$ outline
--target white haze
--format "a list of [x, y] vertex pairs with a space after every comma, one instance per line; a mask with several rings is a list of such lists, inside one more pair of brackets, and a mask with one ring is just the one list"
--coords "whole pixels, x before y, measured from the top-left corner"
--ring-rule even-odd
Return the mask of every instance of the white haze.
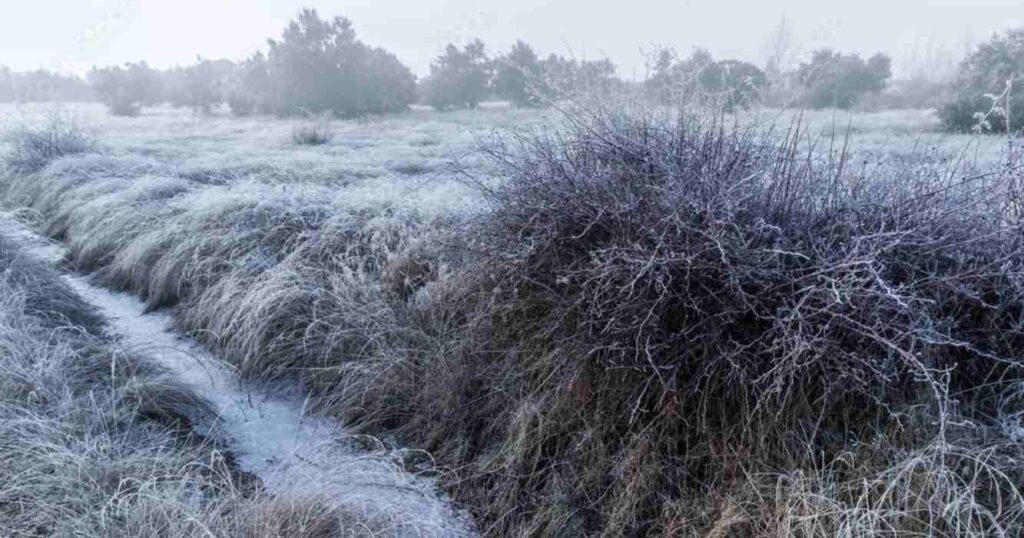
[[481, 37], [494, 52], [506, 49], [520, 37], [545, 54], [550, 52], [590, 59], [608, 57], [618, 65], [620, 74], [628, 78], [643, 78], [646, 52], [665, 45], [685, 54], [695, 46], [707, 47], [715, 56], [763, 63], [767, 48], [782, 20], [786, 20], [794, 62], [814, 48], [827, 47], [869, 55], [880, 50], [892, 56], [897, 77], [947, 70], [971, 43], [1024, 22], [1024, 0], [862, 0], [855, 2], [831, 0], [635, 0], [517, 0], [481, 2], [477, 0], [131, 0], [0, 0], [0, 64], [19, 70], [43, 68], [84, 74], [91, 66], [146, 60], [157, 67], [192, 63], [196, 57], [239, 59], [265, 46], [302, 6], [316, 7], [323, 16], [345, 15], [352, 19], [365, 42], [388, 48], [421, 76], [446, 44]]

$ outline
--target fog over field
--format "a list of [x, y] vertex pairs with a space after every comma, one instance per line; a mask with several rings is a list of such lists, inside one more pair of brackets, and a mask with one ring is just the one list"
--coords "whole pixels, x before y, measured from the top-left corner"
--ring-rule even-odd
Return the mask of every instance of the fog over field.
[[[688, 0], [641, 0], [626, 5], [610, 2], [528, 0], [482, 4], [465, 0], [381, 0], [370, 2], [259, 0], [254, 2], [183, 0], [172, 3], [159, 0], [90, 0], [86, 2], [43, 0], [17, 7], [17, 13], [0, 20], [0, 51], [9, 67], [17, 70], [46, 69], [85, 73], [91, 66], [116, 64], [143, 59], [160, 68], [191, 63], [197, 54], [214, 58], [243, 58], [261, 47], [267, 37], [275, 36], [302, 7], [313, 7], [325, 14], [341, 13], [358, 22], [360, 34], [370, 42], [392, 50], [419, 75], [429, 74], [429, 63], [450, 43], [461, 43], [480, 37], [502, 49], [523, 38], [543, 50], [590, 59], [610, 57], [627, 77], [643, 77], [646, 71], [642, 51], [668, 46], [684, 53], [695, 47], [708, 48], [714, 55], [761, 63], [776, 26], [784, 19], [803, 54], [826, 46], [868, 55], [881, 49], [891, 53], [901, 76], [934, 62], [956, 63], [969, 46], [1024, 23], [1020, 0], [913, 0], [897, 2], [870, 0], [855, 3], [782, 0], [767, 2]], [[180, 28], [189, 28], [189, 37], [183, 40]]]
[[655, 2], [281, 1], [43, 0], [0, 7], [0, 536], [152, 537], [517, 536], [1021, 536], [1024, 529], [1024, 2], [1011, 0], [875, 2]]

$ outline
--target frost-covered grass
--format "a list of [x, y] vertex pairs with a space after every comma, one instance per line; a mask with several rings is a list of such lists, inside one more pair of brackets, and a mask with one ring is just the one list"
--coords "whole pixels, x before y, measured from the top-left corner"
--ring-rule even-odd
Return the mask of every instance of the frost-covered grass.
[[[307, 122], [304, 118], [280, 119], [265, 117], [235, 118], [228, 115], [196, 116], [185, 110], [166, 108], [148, 109], [137, 118], [112, 117], [100, 106], [76, 105], [63, 108], [62, 114], [100, 133], [104, 154], [131, 158], [135, 165], [159, 168], [162, 174], [182, 177], [199, 184], [222, 184], [244, 179], [273, 184], [309, 184], [345, 187], [349, 197], [362, 197], [411, 205], [422, 211], [461, 209], [472, 203], [472, 193], [457, 181], [447, 165], [454, 161], [484, 171], [494, 168], [472, 152], [481, 137], [488, 137], [494, 129], [532, 126], [551, 114], [547, 111], [519, 110], [503, 107], [438, 114], [428, 110], [414, 110], [402, 115], [371, 118], [362, 122], [336, 121], [331, 124], [333, 138], [328, 144], [298, 147], [292, 139], [293, 131]], [[0, 105], [0, 131], [11, 130], [23, 125], [46, 125], [54, 109], [47, 105]]]
[[0, 237], [0, 534], [5, 536], [260, 537], [297, 536], [314, 537], [365, 533], [368, 528], [327, 508], [316, 498], [271, 497], [261, 492], [260, 486], [237, 469], [219, 445], [191, 433], [186, 416], [203, 413], [206, 403], [159, 366], [108, 336], [106, 323], [47, 266], [28, 256], [4, 237]]
[[[868, 395], [801, 368], [798, 359], [847, 329], [857, 333], [839, 347], [851, 357], [872, 342], [851, 323], [872, 312], [853, 308], [825, 324], [778, 321], [780, 340], [759, 342], [778, 353], [779, 369], [763, 371], [738, 338], [711, 332], [703, 345], [737, 346], [733, 378], [716, 370], [692, 370], [693, 377], [644, 377], [645, 364], [611, 365], [608, 373], [587, 365], [584, 344], [594, 343], [594, 356], [621, 354], [641, 346], [647, 325], [640, 313], [666, 309], [656, 328], [700, 318], [702, 310], [658, 299], [690, 277], [677, 252], [732, 271], [729, 255], [755, 249], [764, 260], [732, 275], [757, 281], [749, 287], [708, 277], [707, 290], [736, 289], [737, 299], [713, 318], [726, 330], [763, 328], [759, 317], [816, 308], [813, 318], [863, 298], [914, 321], [899, 336], [893, 356], [906, 361], [904, 344], [950, 321], [927, 310], [932, 297], [901, 304], [907, 288], [870, 277], [890, 266], [884, 230], [872, 233], [853, 212], [871, 212], [909, 191], [891, 187], [898, 178], [911, 178], [916, 193], [926, 192], [929, 180], [945, 187], [1016, 161], [1017, 146], [1002, 138], [942, 134], [926, 110], [859, 114], [807, 112], [793, 138], [793, 112], [755, 111], [738, 118], [792, 137], [783, 158], [708, 135], [710, 153], [694, 161], [728, 169], [729, 155], [769, 157], [778, 178], [811, 178], [838, 189], [830, 195], [806, 182], [809, 195], [788, 201], [838, 220], [818, 243], [804, 233], [812, 218], [793, 224], [754, 202], [775, 183], [743, 180], [706, 205], [749, 217], [750, 242], [687, 251], [734, 232], [726, 219], [710, 221], [687, 215], [681, 228], [653, 215], [618, 215], [619, 202], [672, 214], [686, 204], [664, 205], [629, 156], [609, 150], [616, 136], [640, 155], [658, 142], [604, 125], [596, 136], [575, 124], [575, 135], [517, 147], [536, 158], [525, 162], [476, 150], [494, 129], [525, 131], [564, 120], [551, 112], [497, 108], [449, 113], [416, 110], [404, 115], [333, 124], [334, 138], [323, 146], [297, 146], [291, 139], [296, 120], [191, 116], [186, 112], [160, 108], [137, 118], [113, 118], [86, 106], [71, 112], [101, 131], [100, 151], [58, 158], [37, 172], [8, 175], [3, 184], [3, 204], [33, 213], [41, 231], [68, 244], [70, 263], [103, 285], [136, 293], [153, 309], [174, 305], [175, 323], [249, 378], [284, 379], [304, 387], [317, 411], [350, 418], [372, 433], [396, 433], [437, 454], [444, 483], [481, 518], [477, 527], [491, 534], [685, 532], [856, 535], [895, 529], [975, 534], [1020, 528], [1024, 506], [1009, 476], [1020, 472], [1002, 452], [972, 456], [969, 449], [1004, 450], [1004, 444], [967, 437], [954, 446], [933, 435], [936, 400], [912, 397], [911, 377], [888, 377], [899, 362], [875, 347], [864, 368], [817, 354], [821, 373], [851, 367], [847, 379], [880, 379], [907, 393], [872, 411], [885, 430], [858, 423], [864, 443], [847, 445], [842, 412], [814, 415], [821, 387], [861, 405]], [[960, 247], [932, 234], [927, 214], [957, 230], [939, 202], [911, 215], [922, 238], [961, 256]], [[519, 174], [519, 190], [511, 199], [483, 195], [466, 185]], [[747, 401], [743, 377], [777, 380], [781, 400]], [[622, 178], [639, 183], [617, 200], [601, 184], [569, 188], [582, 169], [584, 178]], [[643, 238], [647, 228], [678, 241], [665, 251], [637, 239], [632, 250], [614, 241], [624, 229]], [[787, 263], [808, 272], [807, 287], [793, 290], [774, 272]], [[667, 390], [690, 382], [716, 390], [716, 398], [691, 400]], [[615, 220], [592, 252], [569, 255], [605, 219]], [[1, 119], [11, 125], [36, 122], [44, 110], [28, 108]], [[694, 173], [651, 158], [651, 165], [678, 182]], [[529, 210], [530, 178], [538, 179], [542, 212]], [[495, 207], [516, 217], [507, 228], [487, 221]], [[591, 274], [592, 295], [575, 294], [574, 278]], [[713, 428], [716, 420], [750, 425], [740, 433]], [[700, 168], [712, 188], [733, 177]], [[825, 241], [849, 225], [858, 241]], [[651, 356], [688, 347], [669, 338]], [[761, 403], [789, 412], [788, 419], [762, 414]], [[746, 294], [764, 293], [769, 307], [755, 309]], [[561, 202], [578, 213], [562, 229]], [[687, 159], [707, 148], [681, 144]], [[806, 291], [814, 304], [786, 302]], [[821, 424], [837, 426], [815, 444]], [[988, 436], [997, 428], [973, 414]], [[541, 175], [515, 164], [546, 165]], [[601, 317], [605, 311], [630, 307], [622, 316]], [[633, 293], [651, 292], [650, 309]], [[547, 243], [549, 258], [531, 258]], [[585, 329], [562, 330], [583, 319]], [[652, 260], [676, 269], [661, 273]], [[814, 259], [822, 271], [800, 265]], [[699, 411], [703, 424], [686, 422]], [[759, 175], [766, 165], [747, 163]], [[969, 212], [980, 223], [985, 212]]]

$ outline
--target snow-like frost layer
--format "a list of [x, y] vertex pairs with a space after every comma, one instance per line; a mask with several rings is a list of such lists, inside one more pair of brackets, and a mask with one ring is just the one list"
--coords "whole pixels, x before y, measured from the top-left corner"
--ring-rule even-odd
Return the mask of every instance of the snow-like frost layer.
[[[172, 333], [172, 320], [168, 312], [144, 313], [144, 304], [131, 295], [113, 292], [91, 285], [84, 277], [65, 274], [64, 278], [79, 295], [99, 309], [126, 347], [152, 358], [209, 401], [217, 412], [216, 430], [236, 455], [240, 468], [260, 477], [269, 491], [280, 494], [316, 495], [349, 513], [356, 512], [375, 522], [374, 528], [383, 523], [401, 536], [469, 536], [475, 534], [468, 516], [455, 509], [431, 479], [406, 472], [400, 465], [406, 451], [368, 451], [351, 445], [354, 437], [337, 421], [307, 415], [303, 399], [297, 394], [244, 385], [228, 366], [208, 354], [203, 348]], [[11, 217], [0, 215], [0, 233], [21, 243], [26, 252], [51, 264], [63, 258], [65, 247], [39, 237]], [[198, 428], [213, 432], [213, 422], [207, 417], [190, 417]]]

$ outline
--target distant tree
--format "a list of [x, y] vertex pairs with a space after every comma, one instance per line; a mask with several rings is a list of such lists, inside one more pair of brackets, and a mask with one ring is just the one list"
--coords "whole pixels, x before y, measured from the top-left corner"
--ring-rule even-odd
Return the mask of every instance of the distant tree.
[[675, 103], [681, 101], [709, 106], [719, 106], [729, 110], [759, 103], [767, 84], [767, 78], [762, 70], [752, 64], [735, 60], [715, 61], [711, 54], [703, 49], [695, 49], [686, 60], [677, 61], [675, 54], [668, 50], [659, 51], [653, 66], [653, 74], [645, 83], [649, 95], [663, 103]]
[[764, 72], [753, 64], [734, 60], [725, 60], [712, 63], [704, 67], [699, 74], [699, 84], [706, 97], [718, 102], [727, 110], [732, 110], [737, 107], [744, 107], [761, 102], [762, 93], [768, 86], [767, 78]]
[[698, 97], [698, 93], [702, 91], [701, 81], [703, 72], [710, 66], [714, 64], [714, 60], [710, 53], [704, 49], [695, 49], [687, 59], [680, 61], [672, 49], [662, 49], [656, 54], [652, 67], [652, 75], [644, 83], [649, 95], [659, 102], [666, 103], [673, 103], [685, 98], [689, 100]]
[[688, 58], [673, 65], [670, 72], [676, 91], [689, 99], [702, 100], [707, 91], [703, 86], [705, 72], [715, 64], [715, 60], [707, 50], [702, 48], [694, 49]]
[[685, 84], [694, 85], [698, 83], [700, 77], [704, 71], [716, 62], [710, 52], [702, 48], [695, 48], [687, 59], [680, 62], [672, 67], [676, 77], [682, 80]]
[[569, 93], [587, 92], [598, 93], [607, 93], [619, 82], [616, 76], [616, 67], [610, 60], [586, 61], [578, 61], [574, 59], [568, 59], [555, 54], [551, 54], [542, 61], [540, 67], [542, 82], [542, 89], [545, 95], [553, 97]]
[[425, 86], [427, 103], [436, 109], [442, 110], [455, 107], [476, 108], [487, 93], [491, 75], [491, 65], [487, 57], [485, 47], [482, 41], [475, 39], [461, 49], [450, 43], [446, 48], [445, 52], [438, 57], [431, 66], [429, 81]]
[[213, 108], [222, 102], [222, 76], [213, 62], [199, 57], [196, 64], [184, 70], [185, 104], [198, 113], [209, 114]]
[[498, 93], [508, 99], [517, 107], [537, 106], [539, 101], [536, 88], [541, 72], [541, 64], [534, 50], [526, 43], [520, 40], [513, 47], [509, 53], [498, 59], [495, 81], [495, 86]]
[[62, 74], [40, 69], [28, 72], [17, 73], [4, 66], [0, 66], [0, 102], [83, 102], [92, 101], [95, 97], [88, 83], [78, 76]]
[[149, 106], [157, 103], [161, 100], [159, 81], [155, 72], [144, 62], [125, 64], [125, 67], [115, 66], [100, 69], [94, 67], [90, 73], [88, 78], [97, 96], [108, 108], [114, 115], [132, 116], [137, 115], [143, 106]]
[[1024, 74], [1024, 27], [995, 36], [990, 42], [981, 44], [962, 61], [953, 84], [953, 96], [939, 111], [939, 117], [947, 130], [968, 131], [973, 129], [997, 132], [1006, 132], [1008, 128], [1018, 132], [1024, 124], [1024, 86], [1019, 81]]
[[359, 41], [350, 20], [339, 16], [329, 21], [321, 20], [315, 10], [305, 9], [287, 27], [279, 40], [271, 40], [267, 63], [270, 89], [267, 103], [277, 114], [293, 114], [303, 110], [312, 112], [331, 111], [339, 116], [350, 117], [373, 113], [405, 110], [415, 97], [415, 77], [395, 56], [382, 49], [369, 47]]
[[461, 51], [454, 44], [449, 44], [446, 48], [444, 53], [433, 62], [430, 68], [430, 74], [424, 82], [424, 95], [426, 103], [437, 110], [445, 110], [466, 104], [460, 96], [460, 79], [459, 66], [463, 63]]
[[804, 104], [812, 108], [825, 108], [832, 107], [847, 109], [853, 107], [862, 95], [882, 91], [891, 75], [891, 61], [889, 57], [880, 53], [873, 56], [865, 62], [859, 55], [837, 53], [827, 48], [813, 52], [811, 62], [801, 64], [798, 70], [798, 79], [804, 90]]
[[667, 48], [661, 48], [654, 56], [648, 67], [650, 72], [644, 83], [644, 88], [648, 96], [656, 102], [663, 103], [671, 102], [676, 92], [676, 73], [673, 68], [676, 62], [676, 57], [673, 51]]
[[350, 113], [334, 111], [343, 116], [356, 116], [368, 114], [381, 114], [402, 112], [408, 109], [409, 104], [414, 103], [416, 96], [416, 76], [392, 53], [380, 47], [367, 48], [363, 64], [356, 72], [361, 75], [359, 82], [353, 88], [360, 97], [357, 107]]
[[233, 115], [240, 116], [248, 116], [259, 108], [264, 108], [270, 92], [270, 78], [267, 59], [261, 52], [257, 52], [245, 61], [236, 66], [227, 84], [226, 99]]

